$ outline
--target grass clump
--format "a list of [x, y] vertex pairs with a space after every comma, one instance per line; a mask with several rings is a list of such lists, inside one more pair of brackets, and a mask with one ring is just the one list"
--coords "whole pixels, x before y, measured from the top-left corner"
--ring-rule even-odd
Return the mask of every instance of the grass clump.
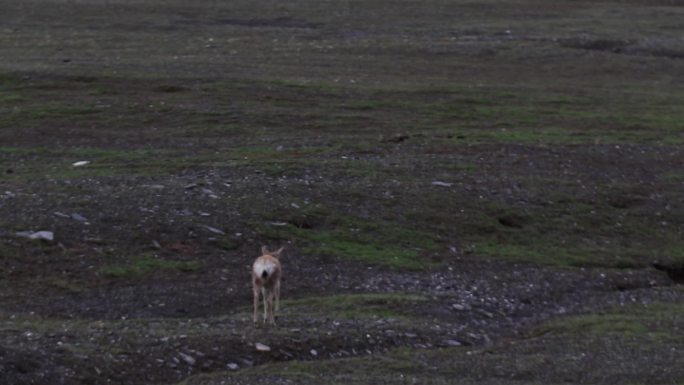
[[241, 243], [236, 239], [232, 237], [229, 237], [225, 236], [220, 238], [216, 239], [214, 243], [220, 248], [224, 250], [228, 250], [229, 251], [238, 249], [241, 245]]
[[343, 318], [359, 318], [380, 317], [384, 318], [395, 317], [404, 317], [407, 315], [405, 309], [412, 309], [413, 307], [407, 306], [426, 302], [430, 299], [424, 295], [405, 293], [393, 293], [379, 294], [360, 294], [340, 295], [321, 297], [313, 297], [302, 299], [285, 301], [288, 311], [292, 311], [297, 314], [323, 314], [334, 317]]
[[304, 251], [311, 254], [327, 255], [354, 260], [369, 264], [408, 269], [419, 270], [430, 267], [432, 263], [421, 256], [429, 252], [436, 251], [439, 245], [432, 234], [407, 228], [397, 224], [384, 222], [372, 222], [349, 216], [340, 216], [333, 219], [322, 217], [320, 213], [314, 213], [309, 216], [314, 218], [314, 222], [297, 222], [296, 218], [278, 226], [258, 224], [255, 229], [264, 236], [272, 239], [285, 240], [297, 240], [305, 243]]
[[100, 275], [112, 278], [119, 278], [136, 277], [162, 270], [169, 271], [192, 272], [198, 272], [202, 265], [197, 261], [179, 261], [162, 259], [149, 254], [144, 254], [133, 259], [130, 263], [126, 264], [112, 265], [104, 267], [97, 271]]
[[16, 258], [19, 254], [17, 248], [7, 244], [0, 244], [0, 259], [11, 258]]
[[589, 267], [634, 268], [641, 267], [642, 263], [638, 260], [638, 254], [626, 248], [616, 247], [594, 247], [583, 245], [555, 243], [548, 239], [540, 239], [536, 242], [506, 242], [491, 240], [483, 241], [475, 244], [474, 252], [480, 255], [515, 261], [530, 262], [545, 265], [565, 267]]
[[653, 303], [648, 305], [636, 305], [611, 308], [601, 313], [573, 316], [550, 321], [538, 327], [534, 333], [543, 334], [548, 333], [578, 335], [592, 335], [601, 337], [614, 336], [645, 339], [653, 341], [677, 341], [684, 342], [684, 338], [678, 331], [684, 324], [684, 305], [668, 303]]

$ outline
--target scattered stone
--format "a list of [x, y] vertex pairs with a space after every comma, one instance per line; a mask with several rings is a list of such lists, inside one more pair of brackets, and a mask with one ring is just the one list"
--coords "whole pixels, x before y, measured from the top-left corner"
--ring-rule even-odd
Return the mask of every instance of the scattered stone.
[[193, 357], [185, 353], [181, 352], [180, 351], [179, 355], [187, 364], [191, 366], [195, 365], [196, 361]]
[[71, 216], [67, 214], [59, 212], [54, 212], [53, 214], [58, 217], [62, 218], [67, 219], [71, 218]]
[[213, 199], [218, 199], [219, 197], [211, 190], [206, 188], [202, 188], [201, 191], [209, 197]]
[[219, 229], [206, 225], [204, 227], [211, 232], [214, 233], [222, 235], [225, 235], [225, 232]]
[[449, 339], [445, 341], [445, 344], [448, 346], [455, 347], [463, 345], [459, 341], [451, 339]]
[[466, 309], [466, 306], [465, 306], [461, 304], [453, 304], [451, 308], [457, 311], [462, 311]]
[[17, 236], [36, 240], [40, 240], [53, 241], [54, 239], [54, 233], [50, 231], [39, 231], [35, 232], [29, 231], [23, 231], [21, 232], [17, 232], [16, 234]]
[[289, 224], [286, 222], [268, 222], [268, 224], [272, 226], [276, 226], [280, 227], [282, 226], [286, 226]]
[[311, 348], [310, 353], [312, 356], [316, 357], [318, 356], [318, 352], [314, 349], [312, 349]]
[[88, 219], [83, 216], [77, 213], [72, 213], [70, 217], [75, 220], [81, 223], [88, 224]]
[[454, 184], [452, 183], [440, 181], [434, 181], [431, 183], [433, 186], [446, 187], [450, 187]]
[[271, 350], [272, 349], [268, 346], [264, 344], [257, 342], [255, 345], [256, 350], [260, 352], [270, 352]]
[[163, 248], [162, 247], [160, 243], [158, 241], [154, 240], [152, 241], [152, 245], [155, 249], [159, 250]]
[[239, 369], [239, 365], [237, 363], [231, 362], [226, 365], [229, 370], [235, 371]]
[[91, 163], [90, 161], [78, 161], [74, 163], [71, 165], [74, 167], [81, 167], [87, 165]]
[[192, 183], [187, 185], [184, 187], [186, 190], [195, 189], [193, 188], [198, 187], [198, 184], [197, 183]]

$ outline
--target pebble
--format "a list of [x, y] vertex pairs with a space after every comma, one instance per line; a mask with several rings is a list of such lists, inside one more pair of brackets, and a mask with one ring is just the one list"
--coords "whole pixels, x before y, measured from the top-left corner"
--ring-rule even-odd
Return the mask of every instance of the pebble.
[[36, 240], [42, 240], [53, 241], [54, 239], [54, 233], [50, 231], [39, 231], [35, 232], [29, 231], [23, 231], [21, 232], [17, 232], [16, 234], [17, 236]]
[[264, 344], [257, 342], [255, 345], [256, 350], [260, 352], [270, 352], [271, 350], [272, 349], [268, 346]]
[[193, 357], [189, 355], [182, 352], [180, 352], [179, 355], [187, 364], [191, 366], [195, 365], [196, 361]]
[[204, 227], [211, 232], [214, 233], [222, 235], [225, 235], [225, 232], [219, 229], [215, 228], [211, 226], [207, 226], [205, 225]]
[[454, 184], [450, 183], [441, 181], [434, 181], [431, 183], [433, 186], [446, 187], [450, 187]]

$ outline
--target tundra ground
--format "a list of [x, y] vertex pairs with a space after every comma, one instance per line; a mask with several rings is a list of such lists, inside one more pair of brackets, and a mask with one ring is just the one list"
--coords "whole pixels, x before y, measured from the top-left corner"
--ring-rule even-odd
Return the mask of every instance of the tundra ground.
[[[684, 384], [684, 194], [684, 56], [682, 3], [676, 0], [572, 1], [242, 1], [98, 1], [30, 0], [2, 4], [0, 82], [0, 378], [2, 384], [626, 384]], [[282, 310], [276, 327], [252, 326], [249, 267], [262, 245], [283, 246]], [[17, 232], [52, 231], [52, 242], [17, 237]], [[256, 342], [271, 348], [257, 352]]]

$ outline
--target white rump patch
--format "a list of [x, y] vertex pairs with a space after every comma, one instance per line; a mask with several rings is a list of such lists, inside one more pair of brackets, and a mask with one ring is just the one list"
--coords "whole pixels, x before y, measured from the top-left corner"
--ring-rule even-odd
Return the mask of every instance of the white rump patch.
[[277, 268], [276, 264], [273, 261], [265, 259], [258, 259], [253, 266], [253, 271], [257, 277], [263, 277], [264, 270], [269, 277], [274, 273]]

